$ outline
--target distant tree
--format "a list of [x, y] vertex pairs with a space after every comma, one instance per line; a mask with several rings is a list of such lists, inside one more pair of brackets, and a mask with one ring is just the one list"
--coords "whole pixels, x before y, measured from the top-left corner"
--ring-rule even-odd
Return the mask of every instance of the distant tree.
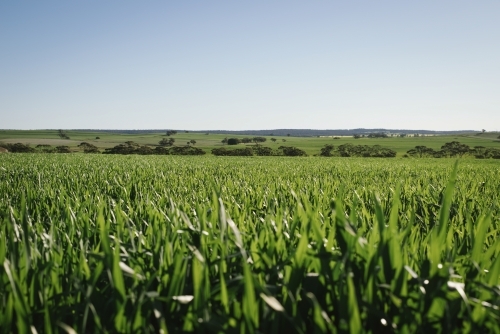
[[99, 140], [101, 138], [97, 136], [97, 137], [94, 138], [97, 140]]
[[148, 146], [142, 146], [132, 141], [128, 141], [123, 144], [120, 144], [112, 148], [107, 148], [102, 154], [121, 154], [126, 155], [130, 154], [149, 155], [163, 155], [170, 154], [169, 149], [164, 146], [159, 146], [154, 149]]
[[225, 138], [221, 141], [223, 144], [224, 145], [228, 143], [228, 138], [227, 137]]
[[196, 141], [192, 139], [193, 140], [188, 141], [193, 145], [197, 144], [196, 143]]
[[490, 148], [488, 148], [486, 153], [488, 157], [490, 157], [494, 159], [500, 159], [500, 149]]
[[270, 140], [274, 142], [276, 142], [276, 138], [271, 138]]
[[487, 131], [484, 129], [482, 129], [482, 133], [485, 133]]
[[337, 151], [341, 157], [348, 157], [355, 156], [356, 153], [354, 148], [355, 146], [349, 143], [348, 143], [338, 146]]
[[169, 130], [166, 132], [166, 136], [171, 136], [177, 134], [177, 131], [173, 130]]
[[478, 159], [485, 159], [489, 158], [500, 159], [500, 149], [492, 148], [487, 148], [483, 146], [476, 146], [469, 152], [472, 154]]
[[335, 140], [337, 140], [341, 138], [336, 136], [332, 138]]
[[236, 138], [230, 138], [227, 140], [227, 144], [230, 145], [236, 145], [240, 143], [241, 142], [240, 139]]
[[156, 148], [155, 146], [154, 153], [156, 155], [169, 155], [170, 153], [168, 148], [163, 146], [157, 146]]
[[168, 138], [170, 139], [164, 138], [163, 139], [159, 141], [159, 145], [162, 146], [172, 146], [174, 144], [175, 140], [174, 138]]
[[396, 152], [390, 149], [381, 147], [380, 145], [369, 146], [367, 145], [355, 145], [348, 143], [338, 146], [337, 150], [338, 154], [342, 157], [396, 157]]
[[252, 140], [255, 144], [256, 142], [256, 144], [265, 142], [267, 139], [264, 137], [253, 137]]
[[36, 147], [36, 149], [44, 153], [54, 153], [55, 151], [55, 149], [50, 146], [52, 145], [42, 144], [38, 144]]
[[30, 153], [35, 152], [35, 149], [21, 143], [10, 144], [8, 143], [0, 143], [0, 147], [2, 147], [12, 153]]
[[287, 133], [287, 136], [290, 137], [290, 135], [291, 134]]
[[141, 146], [136, 143], [132, 141], [128, 141], [123, 144], [116, 145], [115, 147], [111, 148], [106, 148], [103, 154], [121, 154], [125, 155], [130, 154], [137, 154], [137, 149]]
[[189, 131], [187, 130], [185, 130], [185, 133], [189, 133]]
[[380, 132], [378, 133], [372, 133], [368, 134], [368, 138], [388, 138], [388, 135], [386, 133]]
[[199, 148], [190, 146], [182, 146], [184, 147], [178, 146], [177, 146], [170, 148], [170, 149], [169, 153], [173, 155], [203, 155], [207, 153], [203, 150]]
[[425, 146], [416, 146], [415, 148], [408, 151], [407, 152], [408, 155], [410, 156], [422, 158], [423, 157], [432, 157], [435, 153], [435, 151], [431, 148], [429, 148]]
[[486, 147], [482, 146], [475, 146], [471, 151], [472, 154], [477, 158], [481, 159], [486, 158], [487, 152], [487, 151]]
[[65, 133], [62, 129], [59, 129], [58, 132], [58, 136], [63, 139], [69, 139], [71, 138], [67, 135], [66, 131]]
[[278, 155], [278, 152], [274, 151], [272, 148], [259, 145], [256, 145], [252, 147], [252, 151], [258, 156], [271, 156]]
[[71, 153], [70, 148], [67, 146], [58, 146], [55, 148], [55, 152], [58, 153]]
[[403, 133], [398, 136], [402, 138], [403, 138], [407, 136], [408, 135]]
[[354, 136], [354, 139], [358, 139], [362, 137], [361, 136], [360, 134], [354, 134], [353, 138]]
[[242, 138], [241, 141], [243, 143], [250, 143], [252, 142], [252, 138], [244, 137], [246, 138]]
[[223, 147], [219, 148], [212, 149], [212, 154], [218, 156], [252, 156], [253, 154], [253, 150], [249, 147], [242, 148], [238, 149], [227, 150], [226, 148]]
[[286, 142], [286, 139], [282, 139], [282, 142]]
[[134, 153], [136, 154], [143, 155], [150, 155], [155, 154], [155, 152], [151, 147], [145, 146], [139, 146], [135, 151]]
[[77, 146], [81, 148], [84, 150], [84, 153], [100, 153], [99, 149], [94, 145], [86, 142], [83, 142]]
[[471, 152], [470, 151], [470, 147], [466, 144], [462, 144], [456, 141], [451, 141], [453, 142], [445, 143], [446, 144], [441, 147], [441, 153], [446, 156], [450, 156], [452, 157], [457, 156], [461, 157], [466, 154]]
[[298, 148], [294, 147], [291, 147], [281, 146], [277, 149], [281, 150], [283, 155], [286, 156], [307, 156], [306, 152]]
[[329, 157], [334, 155], [331, 153], [334, 149], [334, 145], [328, 144], [326, 144], [322, 149], [321, 147], [320, 156]]

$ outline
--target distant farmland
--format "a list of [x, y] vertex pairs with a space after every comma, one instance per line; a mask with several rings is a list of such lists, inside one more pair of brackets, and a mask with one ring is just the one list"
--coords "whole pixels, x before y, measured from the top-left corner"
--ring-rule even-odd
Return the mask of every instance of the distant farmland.
[[[253, 138], [253, 135], [209, 134], [202, 132], [182, 132], [178, 131], [175, 135], [167, 137], [164, 132], [143, 132], [123, 133], [84, 131], [66, 131], [70, 139], [64, 139], [59, 136], [57, 130], [36, 130], [31, 131], [9, 130], [0, 130], [0, 143], [22, 143], [35, 147], [39, 145], [50, 145], [54, 147], [60, 145], [66, 145], [78, 152], [78, 146], [83, 142], [91, 143], [102, 150], [130, 141], [151, 147], [158, 146], [160, 141], [165, 138], [173, 138], [176, 146], [183, 146], [192, 140], [196, 142], [195, 146], [210, 154], [212, 149], [226, 146], [221, 142], [226, 138]], [[416, 146], [425, 146], [437, 150], [447, 142], [457, 141], [472, 147], [481, 146], [500, 149], [500, 133], [470, 133], [468, 134], [444, 135], [432, 135], [415, 137], [411, 136], [401, 137], [394, 135], [387, 138], [365, 138], [356, 139], [351, 136], [331, 137], [307, 137], [268, 135], [263, 136], [267, 141], [259, 144], [276, 150], [281, 145], [296, 147], [304, 151], [309, 155], [317, 155], [325, 145], [333, 145], [337, 147], [344, 144], [363, 145], [379, 145], [397, 152], [397, 156], [401, 157]], [[255, 144], [251, 143], [235, 145], [229, 148], [242, 148]], [[272, 141], [273, 137], [276, 141]]]

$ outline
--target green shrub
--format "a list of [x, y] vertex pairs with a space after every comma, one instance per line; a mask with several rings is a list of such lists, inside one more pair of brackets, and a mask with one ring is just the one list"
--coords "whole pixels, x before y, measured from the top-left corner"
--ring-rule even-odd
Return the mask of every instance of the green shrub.
[[282, 154], [285, 156], [307, 156], [306, 152], [302, 150], [295, 147], [280, 146], [278, 149], [281, 150]]
[[227, 140], [227, 144], [230, 145], [236, 145], [240, 143], [241, 143], [240, 139], [236, 138], [230, 138]]
[[249, 147], [245, 147], [247, 148], [240, 149], [236, 149], [228, 150], [224, 148], [216, 148], [211, 151], [213, 155], [220, 156], [252, 156], [253, 152], [251, 148]]

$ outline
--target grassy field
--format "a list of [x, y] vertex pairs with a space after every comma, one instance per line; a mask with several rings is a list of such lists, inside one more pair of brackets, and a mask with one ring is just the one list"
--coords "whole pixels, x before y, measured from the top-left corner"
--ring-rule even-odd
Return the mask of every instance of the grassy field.
[[[398, 137], [376, 139], [345, 137], [340, 137], [340, 139], [311, 137], [274, 137], [278, 140], [274, 144], [270, 139], [274, 136], [266, 136], [267, 140], [263, 145], [275, 148], [284, 145], [297, 147], [306, 151], [308, 155], [318, 154], [321, 148], [328, 143], [336, 146], [347, 143], [359, 145], [380, 145], [394, 150], [401, 156], [411, 149], [418, 145], [423, 145], [437, 150], [447, 142], [458, 141], [471, 147], [478, 146], [500, 148], [499, 133], [486, 133], [481, 135], [435, 136], [402, 138]], [[55, 145], [66, 145], [74, 148], [83, 141], [88, 142], [102, 149], [112, 147], [130, 140], [142, 145], [157, 145], [160, 140], [165, 137], [165, 133], [143, 134], [125, 134], [94, 132], [68, 131], [69, 140], [59, 138], [56, 130], [35, 130], [31, 131], [11, 130], [0, 130], [0, 142], [29, 144], [33, 146], [40, 144]], [[223, 146], [221, 142], [225, 137], [242, 138], [252, 136], [220, 135], [191, 132], [187, 133], [182, 132], [171, 137], [176, 140], [175, 145], [184, 145], [191, 140], [196, 140], [196, 147], [202, 148], [209, 154], [211, 149]], [[234, 147], [244, 147], [246, 144], [240, 144]]]
[[[500, 166], [496, 160], [462, 160], [456, 169], [452, 159], [389, 159], [252, 157], [248, 158], [211, 157], [3, 154], [0, 161], [0, 332], [75, 333], [113, 332], [284, 333], [357, 333], [364, 332], [431, 333], [500, 333]], [[299, 143], [324, 139], [289, 138]], [[183, 134], [178, 137], [187, 138], [196, 134]]]

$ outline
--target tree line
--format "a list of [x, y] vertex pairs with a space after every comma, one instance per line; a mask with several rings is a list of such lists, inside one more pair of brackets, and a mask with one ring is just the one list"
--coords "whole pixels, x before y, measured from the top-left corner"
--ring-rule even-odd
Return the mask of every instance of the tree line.
[[331, 157], [335, 156], [340, 157], [382, 157], [386, 158], [395, 157], [397, 153], [393, 150], [376, 145], [371, 146], [367, 145], [355, 145], [347, 143], [348, 144], [339, 145], [336, 149], [334, 145], [328, 144], [323, 147], [320, 152], [319, 156], [327, 157]]
[[[473, 156], [478, 159], [500, 159], [500, 149], [481, 146], [476, 146], [472, 148], [465, 144], [455, 141], [442, 145], [439, 151], [425, 146], [418, 146], [407, 151], [403, 157], [431, 158], [437, 158]], [[191, 140], [184, 146], [174, 146], [175, 140], [171, 138], [165, 138], [160, 141], [158, 146], [152, 147], [129, 141], [104, 150], [103, 154], [120, 154], [125, 155], [129, 154], [150, 155], [203, 155], [207, 153], [203, 150], [193, 146], [197, 141]], [[321, 148], [317, 156], [328, 157], [378, 157], [389, 158], [396, 157], [396, 152], [391, 149], [377, 145], [355, 145], [348, 143], [338, 146], [328, 144]], [[256, 144], [242, 148], [228, 149], [224, 147], [212, 149], [211, 154], [218, 156], [308, 156], [304, 150], [291, 146], [280, 146], [276, 149], [260, 145], [261, 141], [255, 137], [251, 140]], [[68, 146], [54, 146], [42, 144], [33, 147], [20, 143], [0, 143], [1, 147], [12, 153], [69, 153], [76, 152]], [[102, 153], [97, 146], [87, 142], [81, 142], [77, 147], [85, 153]]]
[[20, 143], [16, 143], [12, 144], [8, 143], [0, 143], [0, 147], [1, 147], [12, 153], [71, 153], [69, 146], [65, 146], [63, 145], [54, 147], [50, 145], [46, 145], [42, 144], [38, 145], [35, 147], [31, 147], [27, 145]]
[[[241, 143], [247, 144], [249, 143], [253, 143], [258, 144], [263, 143], [267, 141], [267, 138], [263, 137], [255, 137], [249, 138], [251, 137], [239, 138], [229, 138], [225, 137], [221, 142], [226, 145], [237, 145]], [[271, 138], [271, 139], [274, 143], [276, 140], [275, 138]]]
[[486, 159], [491, 158], [496, 159], [500, 159], [500, 149], [492, 148], [487, 148], [483, 146], [475, 146], [472, 148], [465, 144], [461, 143], [457, 141], [452, 141], [443, 145], [440, 150], [435, 150], [431, 148], [424, 146], [417, 146], [414, 148], [407, 151], [404, 157], [413, 157], [424, 158], [428, 157], [437, 158], [456, 157], [473, 156], [479, 159]]
[[[132, 141], [128, 141], [124, 143], [117, 145], [111, 148], [106, 148], [102, 153], [95, 145], [85, 142], [80, 143], [77, 147], [85, 153], [101, 154], [119, 154], [126, 155], [130, 154], [149, 155], [203, 155], [207, 153], [201, 149], [189, 145], [183, 146], [172, 146], [174, 147], [159, 146], [152, 148], [148, 146], [138, 144]], [[0, 143], [0, 147], [5, 148], [8, 152], [15, 153], [73, 153], [78, 151], [71, 150], [69, 146], [54, 146], [41, 144], [33, 147], [20, 143], [11, 144], [7, 143]]]
[[260, 145], [254, 145], [243, 148], [237, 149], [227, 149], [224, 147], [212, 149], [212, 154], [218, 156], [282, 156], [307, 156], [306, 152], [300, 149], [295, 147], [283, 146], [278, 147], [278, 149], [273, 149], [269, 147], [265, 147]]
[[128, 141], [123, 144], [119, 144], [112, 148], [107, 148], [102, 154], [119, 154], [126, 155], [130, 154], [147, 155], [203, 155], [207, 153], [199, 148], [188, 145], [184, 146], [177, 146], [161, 145], [154, 148], [147, 146], [138, 144], [132, 141]]

